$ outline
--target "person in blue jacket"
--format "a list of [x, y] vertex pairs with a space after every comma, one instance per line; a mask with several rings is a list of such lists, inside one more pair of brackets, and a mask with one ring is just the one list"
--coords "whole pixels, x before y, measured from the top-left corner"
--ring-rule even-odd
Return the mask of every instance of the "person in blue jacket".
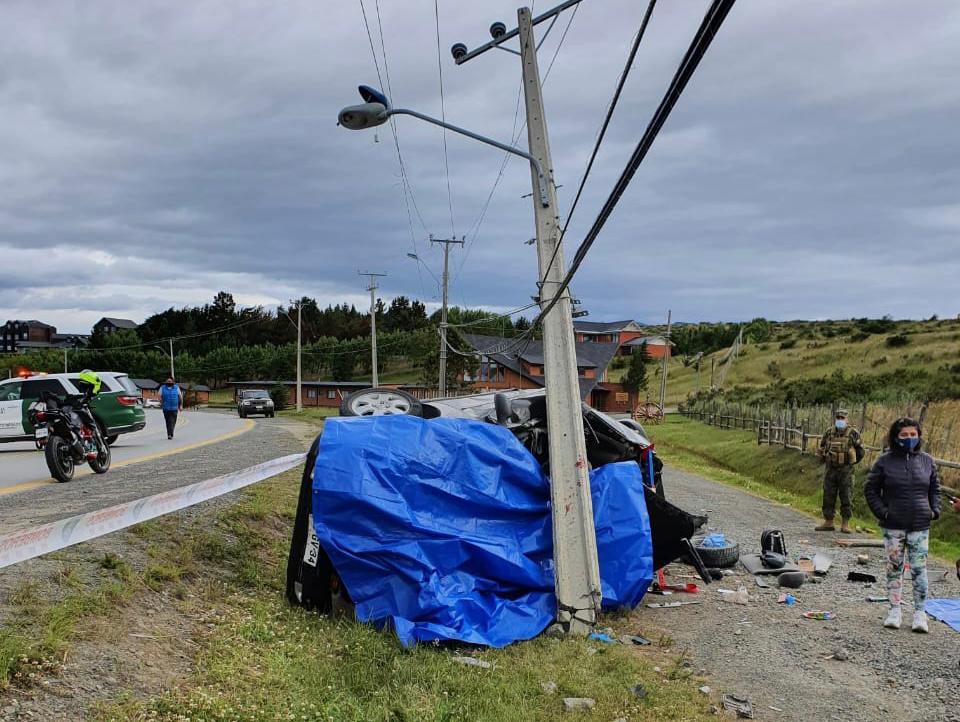
[[168, 440], [173, 439], [178, 415], [182, 408], [183, 403], [182, 394], [179, 387], [174, 381], [172, 377], [168, 377], [160, 389], [160, 397], [162, 410], [166, 425]]
[[911, 418], [900, 418], [893, 423], [889, 431], [887, 451], [878, 458], [868, 475], [864, 490], [867, 503], [881, 526], [885, 551], [887, 555], [886, 572], [890, 608], [884, 623], [885, 628], [899, 629], [901, 622], [901, 595], [905, 556], [910, 568], [913, 585], [914, 612], [912, 628], [913, 632], [928, 633], [928, 624], [925, 609], [928, 586], [926, 567], [930, 524], [940, 516], [940, 486], [933, 458], [920, 449], [922, 434], [920, 424]]

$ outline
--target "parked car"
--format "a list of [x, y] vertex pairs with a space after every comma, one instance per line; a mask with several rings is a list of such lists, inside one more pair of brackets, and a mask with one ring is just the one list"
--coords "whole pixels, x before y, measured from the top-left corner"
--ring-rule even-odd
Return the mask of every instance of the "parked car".
[[159, 399], [144, 399], [142, 400], [144, 408], [155, 408], [159, 409], [162, 405]]
[[[48, 391], [57, 396], [78, 395], [81, 391], [72, 383], [78, 377], [78, 373], [42, 374], [0, 381], [0, 443], [11, 442], [34, 441], [35, 430], [28, 417], [29, 405], [38, 400], [43, 391]], [[140, 403], [139, 390], [124, 372], [98, 372], [102, 380], [101, 392], [91, 401], [90, 408], [108, 444], [113, 444], [120, 435], [142, 430], [146, 424], [145, 413]]]
[[[662, 482], [662, 462], [652, 451], [652, 445], [639, 424], [621, 422], [583, 403], [581, 411], [583, 415], [588, 461], [592, 467], [623, 461], [635, 461], [639, 466], [645, 482], [645, 495], [651, 530], [654, 570], [678, 559], [689, 560], [707, 585], [712, 579], [690, 539], [707, 523], [707, 516], [690, 514], [667, 501]], [[527, 448], [545, 471], [549, 473], [549, 452], [545, 389], [482, 393], [469, 396], [421, 401], [399, 390], [372, 387], [344, 397], [340, 407], [340, 416], [412, 415], [424, 418], [451, 417], [470, 419], [505, 426]], [[287, 596], [290, 602], [327, 613], [352, 609], [352, 604], [311, 526], [312, 466], [318, 452], [319, 437], [310, 450], [303, 476], [287, 568]]]
[[237, 399], [237, 407], [239, 418], [245, 418], [252, 414], [262, 414], [267, 417], [275, 417], [275, 405], [269, 394], [266, 390], [256, 389], [246, 389], [239, 391]]

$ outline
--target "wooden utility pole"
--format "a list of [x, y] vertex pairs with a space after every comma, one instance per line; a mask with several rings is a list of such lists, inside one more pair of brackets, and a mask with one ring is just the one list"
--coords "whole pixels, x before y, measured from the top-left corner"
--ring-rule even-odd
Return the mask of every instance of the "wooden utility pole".
[[302, 318], [302, 298], [297, 305], [298, 312], [297, 327], [297, 366], [296, 371], [297, 375], [296, 384], [296, 408], [298, 413], [302, 412]]
[[442, 304], [440, 330], [440, 337], [439, 382], [438, 391], [441, 398], [446, 396], [447, 390], [446, 386], [447, 352], [448, 292], [448, 283], [449, 275], [448, 262], [450, 245], [455, 244], [464, 245], [464, 239], [435, 239], [430, 235], [430, 243], [443, 244], [444, 260], [442, 278]]
[[376, 303], [375, 292], [378, 288], [376, 281], [376, 277], [386, 277], [387, 273], [361, 272], [358, 271], [358, 274], [369, 278], [369, 283], [367, 289], [370, 293], [371, 344], [372, 382], [372, 386], [375, 388], [379, 386], [378, 377], [377, 340], [376, 329]]
[[667, 367], [668, 359], [671, 352], [670, 338], [671, 332], [671, 310], [668, 311], [667, 327], [665, 337], [665, 347], [664, 354], [662, 358], [662, 362], [660, 388], [660, 405], [661, 411], [665, 413], [665, 394], [668, 368]]

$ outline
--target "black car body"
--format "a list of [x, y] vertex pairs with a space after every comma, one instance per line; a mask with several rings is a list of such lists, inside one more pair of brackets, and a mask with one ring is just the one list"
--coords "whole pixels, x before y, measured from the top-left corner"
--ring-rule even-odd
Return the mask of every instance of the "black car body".
[[[666, 501], [662, 480], [662, 462], [652, 452], [652, 444], [637, 423], [619, 421], [583, 403], [582, 407], [588, 459], [592, 467], [623, 461], [636, 461], [647, 485], [645, 492], [653, 545], [654, 568], [658, 569], [679, 558], [691, 555], [705, 581], [709, 584], [710, 578], [689, 541], [707, 521], [706, 516], [692, 515]], [[406, 413], [427, 418], [448, 417], [465, 418], [508, 427], [546, 471], [550, 470], [545, 389], [485, 393], [420, 402], [401, 392], [388, 389], [368, 389], [348, 396], [341, 405], [341, 415], [371, 415], [375, 413]], [[287, 595], [290, 602], [327, 613], [345, 596], [338, 579], [311, 526], [312, 473], [320, 441], [319, 436], [310, 450], [303, 476], [287, 572]], [[367, 411], [377, 406], [378, 412]]]

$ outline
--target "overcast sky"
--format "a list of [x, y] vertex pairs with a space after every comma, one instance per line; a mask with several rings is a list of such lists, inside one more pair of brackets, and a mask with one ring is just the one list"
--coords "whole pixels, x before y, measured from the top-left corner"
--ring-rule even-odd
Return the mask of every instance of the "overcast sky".
[[[272, 306], [305, 293], [325, 302], [366, 303], [358, 269], [386, 272], [381, 293], [386, 299], [402, 294], [437, 303], [436, 281], [405, 254], [416, 251], [439, 276], [441, 252], [428, 246], [427, 236], [467, 235], [466, 251], [453, 250], [451, 302], [500, 309], [522, 306], [535, 291], [536, 253], [523, 242], [534, 234], [529, 172], [517, 158], [508, 162], [481, 223], [479, 218], [502, 165], [503, 153], [464, 138], [447, 135], [453, 215], [449, 210], [441, 130], [407, 117], [398, 118], [399, 141], [416, 206], [410, 223], [390, 129], [354, 133], [335, 126], [340, 107], [358, 102], [357, 83], [379, 84], [359, 2], [199, 0], [194, 2], [5, 0], [0, 5], [0, 318], [44, 319], [64, 331], [84, 331], [103, 314], [140, 320], [171, 305], [200, 304], [226, 289], [242, 304]], [[575, 280], [574, 291], [594, 320], [662, 321], [669, 307], [680, 320], [956, 315], [960, 310], [960, 4], [950, 0], [917, 4], [874, 0], [739, 0]], [[583, 0], [544, 86], [561, 215], [566, 213], [646, 4], [638, 0]], [[457, 68], [448, 51], [453, 42], [481, 45], [495, 19], [516, 26], [516, 1], [440, 1], [440, 44], [447, 120], [502, 140], [518, 130], [519, 58], [495, 50]], [[650, 118], [709, 3], [704, 0], [659, 3], [567, 239], [567, 258], [586, 231]], [[379, 1], [393, 103], [439, 116], [441, 111], [433, 1]], [[540, 49], [541, 74], [545, 73], [572, 11], [566, 11]], [[365, 0], [381, 72], [386, 79], [374, 0]]]

